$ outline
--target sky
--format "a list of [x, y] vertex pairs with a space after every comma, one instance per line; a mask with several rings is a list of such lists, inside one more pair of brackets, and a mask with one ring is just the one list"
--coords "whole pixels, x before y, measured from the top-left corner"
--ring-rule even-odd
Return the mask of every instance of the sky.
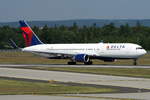
[[150, 19], [150, 0], [0, 0], [0, 22], [11, 22], [21, 20], [33, 21], [42, 20], [42, 21], [47, 20], [51, 21], [55, 20], [59, 20], [78, 19]]

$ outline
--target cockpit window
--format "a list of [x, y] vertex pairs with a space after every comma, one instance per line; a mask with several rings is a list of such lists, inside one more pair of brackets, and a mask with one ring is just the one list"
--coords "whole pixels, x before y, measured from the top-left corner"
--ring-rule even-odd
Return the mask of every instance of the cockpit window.
[[144, 49], [141, 47], [137, 47], [136, 49], [138, 50], [139, 49]]

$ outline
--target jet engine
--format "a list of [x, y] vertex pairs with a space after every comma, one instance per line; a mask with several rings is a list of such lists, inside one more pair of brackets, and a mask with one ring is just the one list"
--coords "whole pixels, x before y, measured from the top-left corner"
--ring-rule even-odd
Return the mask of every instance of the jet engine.
[[89, 56], [85, 54], [77, 54], [79, 55], [75, 55], [73, 58], [73, 60], [77, 61], [78, 62], [89, 62]]

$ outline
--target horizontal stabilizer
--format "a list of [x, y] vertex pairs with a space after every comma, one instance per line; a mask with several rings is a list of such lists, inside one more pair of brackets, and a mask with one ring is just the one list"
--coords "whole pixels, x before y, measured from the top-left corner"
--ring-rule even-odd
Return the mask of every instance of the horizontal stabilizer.
[[15, 49], [20, 49], [12, 39], [9, 39], [9, 44]]

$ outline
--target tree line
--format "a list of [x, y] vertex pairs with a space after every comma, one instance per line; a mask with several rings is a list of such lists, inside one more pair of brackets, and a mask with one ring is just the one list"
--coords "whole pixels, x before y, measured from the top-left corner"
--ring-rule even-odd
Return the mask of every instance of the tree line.
[[[150, 50], [150, 27], [144, 26], [139, 23], [138, 22], [136, 26], [130, 26], [127, 24], [119, 26], [121, 27], [116, 27], [113, 23], [107, 24], [109, 25], [104, 25], [103, 27], [99, 27], [95, 24], [88, 26], [79, 27], [75, 22], [72, 26], [69, 26], [71, 27], [60, 25], [62, 26], [49, 27], [46, 25], [43, 27], [35, 27], [37, 26], [32, 27], [33, 30], [41, 40], [42, 41], [45, 43], [87, 43], [97, 43], [102, 41], [106, 43], [135, 43], [140, 45], [144, 48], [148, 50]], [[4, 27], [0, 27], [0, 49], [6, 49], [10, 48], [10, 45], [8, 44], [9, 39], [13, 39], [19, 47], [23, 47], [25, 46], [23, 37], [22, 36], [22, 31], [18, 28], [14, 28], [7, 26], [2, 26]]]

